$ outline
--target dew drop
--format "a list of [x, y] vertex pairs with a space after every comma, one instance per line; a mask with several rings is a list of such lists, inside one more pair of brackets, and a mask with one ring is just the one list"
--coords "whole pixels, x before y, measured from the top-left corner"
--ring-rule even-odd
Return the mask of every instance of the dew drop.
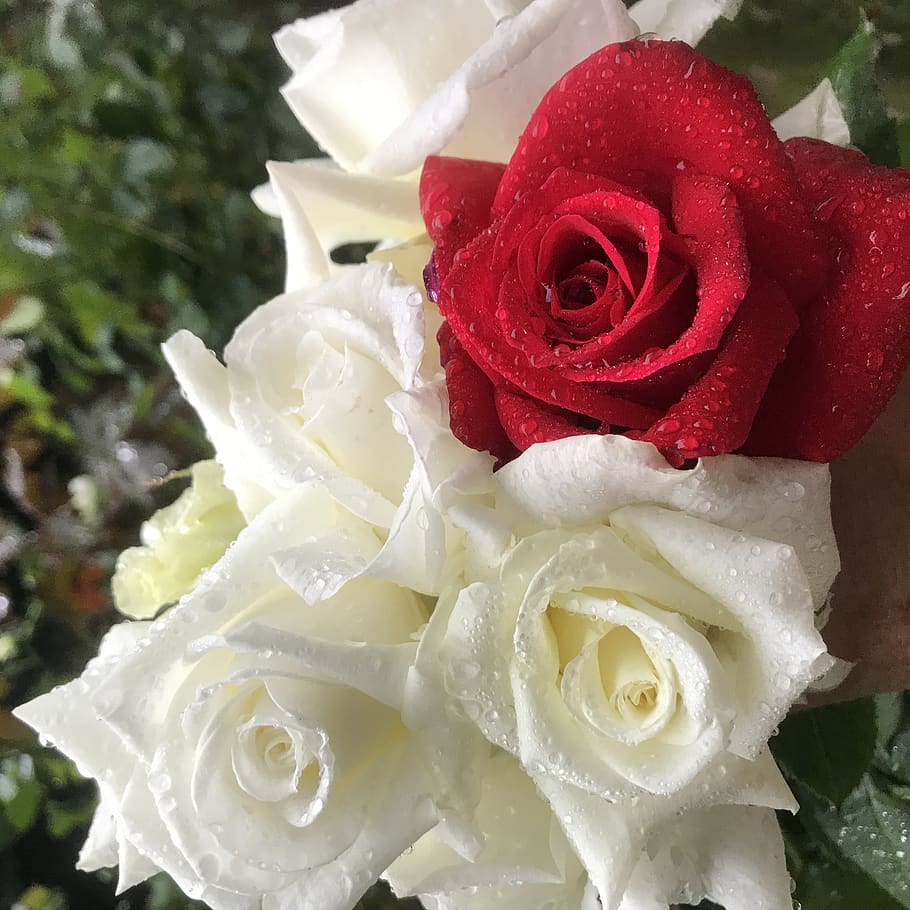
[[803, 484], [792, 480], [784, 485], [782, 492], [784, 499], [795, 502], [803, 499], [805, 492], [805, 488]]
[[545, 115], [541, 115], [534, 123], [531, 130], [532, 137], [536, 139], [541, 139], [545, 137], [549, 130], [549, 120]]

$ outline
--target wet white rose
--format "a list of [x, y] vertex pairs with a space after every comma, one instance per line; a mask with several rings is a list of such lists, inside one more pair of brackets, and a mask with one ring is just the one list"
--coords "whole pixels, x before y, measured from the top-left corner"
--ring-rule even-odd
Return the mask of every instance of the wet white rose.
[[612, 802], [545, 775], [532, 775], [552, 809], [596, 889], [603, 910], [665, 910], [679, 902], [699, 903], [705, 896], [729, 910], [791, 910], [790, 880], [785, 860], [782, 838], [773, 809], [796, 811], [798, 806], [767, 749], [751, 761], [729, 755], [719, 758], [687, 786], [670, 795], [645, 794]]
[[391, 865], [385, 876], [399, 897], [418, 896], [426, 910], [482, 910], [493, 906], [506, 910], [581, 910], [597, 910], [596, 892], [588, 886], [588, 876], [568, 842], [547, 802], [538, 793], [533, 781], [510, 755], [500, 752], [485, 762], [481, 794], [474, 817], [482, 838], [479, 848], [467, 857], [460, 854], [434, 830], [426, 834], [410, 850]]
[[535, 446], [496, 474], [499, 512], [516, 507], [511, 527], [518, 537], [495, 566], [475, 569], [451, 607], [434, 614], [431, 626], [447, 625], [438, 647], [447, 687], [491, 742], [515, 754], [529, 771], [612, 801], [641, 793], [670, 794], [681, 790], [725, 753], [754, 760], [797, 697], [833, 662], [814, 623], [839, 565], [829, 515], [829, 479], [827, 467], [791, 461], [728, 456], [702, 460], [693, 471], [672, 470], [650, 445], [618, 437], [586, 436]]
[[511, 2], [484, 0], [361, 0], [349, 6], [293, 23], [276, 33], [276, 44], [294, 74], [282, 92], [303, 125], [344, 170], [390, 176], [405, 175], [417, 169], [428, 155], [437, 153], [506, 161], [543, 94], [570, 68], [607, 43], [633, 38], [638, 30], [619, 0], [542, 0]]
[[282, 92], [301, 123], [334, 160], [271, 164], [270, 183], [253, 196], [262, 209], [285, 220], [289, 259], [288, 290], [308, 286], [326, 278], [333, 269], [328, 253], [336, 246], [356, 241], [405, 240], [423, 231], [417, 192], [417, 173], [427, 155], [442, 154], [506, 161], [544, 93], [569, 69], [603, 45], [632, 38], [639, 32], [620, 0], [361, 0], [348, 6], [294, 22], [275, 34], [278, 49], [294, 73]]
[[202, 573], [217, 561], [246, 524], [233, 493], [224, 486], [222, 468], [215, 461], [200, 461], [191, 468], [192, 484], [170, 505], [159, 510], [142, 525], [140, 532], [142, 546], [129, 548], [119, 555], [112, 583], [114, 602], [119, 612], [136, 619], [150, 619], [164, 606], [172, 603], [191, 590]]
[[310, 606], [282, 581], [271, 558], [280, 548], [321, 539], [323, 559], [332, 562], [332, 541], [346, 541], [348, 552], [362, 550], [368, 560], [380, 549], [375, 532], [316, 487], [293, 489], [258, 515], [195, 590], [159, 622], [116, 625], [81, 678], [17, 709], [17, 714], [74, 759], [82, 773], [98, 780], [103, 799], [81, 860], [84, 869], [121, 862], [121, 888], [164, 868], [187, 893], [220, 910], [348, 910], [387, 866], [438, 820], [432, 803], [433, 779], [422, 748], [402, 721], [401, 706], [405, 681], [417, 647], [415, 639], [427, 617], [427, 602], [410, 590], [376, 579], [355, 579], [332, 598]]
[[[202, 419], [226, 478], [248, 520], [272, 499], [301, 484], [320, 484], [341, 504], [374, 526], [385, 541], [379, 562], [398, 581], [420, 590], [432, 590], [443, 556], [441, 522], [430, 501], [432, 495], [413, 433], [401, 415], [396, 416], [395, 395], [423, 386], [424, 318], [423, 297], [413, 286], [400, 279], [389, 264], [372, 263], [349, 270], [314, 289], [286, 294], [258, 308], [240, 325], [225, 350], [223, 364], [187, 331], [179, 332], [164, 345], [164, 352], [185, 394]], [[428, 377], [438, 371], [438, 364], [426, 364]]]
[[417, 896], [428, 910], [462, 910], [547, 908], [553, 910], [666, 910], [682, 901], [696, 905], [706, 897], [730, 910], [790, 910], [790, 890], [781, 834], [771, 805], [793, 809], [795, 804], [767, 754], [759, 762], [731, 761], [724, 780], [706, 796], [701, 788], [671, 797], [646, 797], [633, 802], [608, 803], [581, 793], [554, 794], [553, 803], [563, 811], [560, 819], [515, 758], [499, 751], [484, 765], [481, 797], [474, 816], [482, 837], [475, 851], [458, 851], [434, 829], [426, 834], [384, 874], [398, 896]]

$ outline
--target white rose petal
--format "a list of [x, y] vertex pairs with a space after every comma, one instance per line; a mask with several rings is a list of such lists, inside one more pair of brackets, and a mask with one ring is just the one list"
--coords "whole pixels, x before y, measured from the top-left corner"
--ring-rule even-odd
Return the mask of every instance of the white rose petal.
[[254, 200], [265, 212], [282, 218], [286, 249], [287, 272], [285, 290], [289, 292], [314, 287], [337, 271], [328, 254], [337, 247], [347, 243], [410, 238], [423, 229], [414, 182], [347, 173], [325, 159], [290, 163], [272, 162], [268, 165], [270, 185], [254, 191]]
[[230, 414], [230, 400], [224, 369], [215, 356], [201, 341], [186, 330], [180, 330], [162, 345], [162, 351], [185, 396], [200, 418], [224, 472], [224, 483], [234, 494], [245, 519], [250, 520], [279, 494], [280, 486], [268, 474], [256, 448], [238, 431]]
[[[446, 688], [490, 742], [515, 754], [530, 771], [609, 800], [680, 792], [725, 753], [755, 759], [790, 706], [831, 661], [816, 627], [815, 610], [824, 600], [838, 561], [828, 513], [828, 469], [780, 460], [734, 457], [704, 459], [694, 471], [670, 469], [652, 446], [619, 437], [590, 436], [535, 446], [496, 474], [497, 511], [509, 516], [515, 536], [496, 563], [466, 556], [463, 576], [439, 602], [453, 601], [444, 636], [433, 639]], [[805, 570], [814, 566], [815, 590]]]
[[[621, 509], [612, 515], [612, 524], [629, 533], [642, 535], [670, 566], [726, 609], [730, 619], [712, 635], [712, 644], [735, 684], [737, 705], [729, 747], [733, 753], [749, 758], [756, 756], [794, 702], [794, 692], [803, 693], [818, 673], [817, 661], [827, 652], [815, 625], [811, 593], [803, 570], [790, 546], [737, 534], [686, 515], [643, 505]], [[692, 548], [701, 547], [696, 559]]]
[[253, 197], [263, 210], [284, 218], [288, 258], [287, 290], [309, 287], [334, 271], [329, 255], [334, 248], [348, 242], [403, 239], [421, 232], [416, 173], [428, 155], [443, 154], [506, 162], [535, 108], [547, 90], [566, 72], [603, 45], [635, 37], [637, 30], [620, 0], [433, 0], [415, 6], [410, 0], [360, 0], [350, 6], [292, 23], [275, 34], [277, 46], [294, 73], [282, 92], [303, 125], [331, 155], [341, 172], [313, 162], [271, 165], [271, 187], [259, 187]]
[[[422, 293], [399, 278], [389, 264], [373, 263], [348, 270], [315, 289], [286, 294], [259, 308], [241, 324], [225, 351], [224, 366], [189, 333], [177, 333], [163, 349], [188, 398], [200, 413], [224, 470], [226, 482], [249, 520], [269, 501], [298, 484], [322, 484], [338, 502], [374, 526], [378, 550], [365, 562], [366, 547], [357, 543], [357, 559], [342, 557], [347, 547], [339, 541], [330, 567], [322, 565], [319, 550], [303, 543], [275, 554], [283, 577], [309, 600], [320, 586], [326, 591], [335, 590], [349, 578], [365, 572], [429, 592], [434, 591], [444, 554], [444, 528], [434, 498], [442, 464], [455, 466], [470, 454], [450, 435], [445, 407], [435, 403], [432, 414], [408, 418], [406, 405], [393, 403], [403, 391], [422, 389], [437, 371], [433, 363], [423, 373], [424, 305]], [[434, 463], [434, 478], [426, 474], [429, 463]], [[437, 429], [421, 429], [429, 420]], [[451, 455], [439, 457], [446, 445]]]
[[344, 169], [391, 176], [409, 174], [429, 155], [438, 153], [502, 161], [508, 160], [535, 107], [546, 92], [566, 71], [604, 45], [634, 37], [637, 31], [619, 0], [535, 0], [511, 17], [496, 19], [504, 11], [481, 0], [436, 0], [415, 6], [407, 0], [362, 0], [334, 14], [301, 20], [277, 33], [275, 42], [295, 73], [283, 93], [303, 125]]
[[785, 859], [783, 838], [774, 812], [769, 809], [746, 806], [716, 806], [711, 808], [688, 811], [678, 822], [669, 824], [657, 834], [639, 860], [619, 910], [665, 910], [668, 904], [686, 903], [696, 905], [706, 898], [730, 910], [753, 910], [758, 907], [768, 910], [790, 910], [792, 903], [790, 888], [791, 882]]
[[849, 127], [844, 117], [843, 111], [829, 79], [825, 78], [816, 88], [791, 108], [773, 120], [774, 129], [782, 141], [798, 137], [805, 137], [817, 139], [841, 146], [848, 146], [851, 140]]
[[135, 619], [151, 619], [162, 607], [175, 601], [191, 589], [202, 572], [217, 561], [245, 524], [235, 496], [224, 485], [222, 468], [215, 461], [201, 461], [191, 467], [192, 483], [172, 504], [156, 512], [139, 530], [143, 546], [129, 548], [119, 555], [112, 583], [112, 592], [117, 610]]
[[630, 7], [630, 15], [644, 33], [655, 33], [666, 39], [676, 38], [694, 46], [700, 42], [719, 18], [735, 19], [742, 5], [742, 0], [639, 0]]
[[181, 603], [155, 624], [132, 623], [116, 627], [82, 677], [16, 710], [18, 714], [75, 759], [82, 772], [99, 780], [103, 799], [84, 864], [112, 861], [111, 818], [124, 886], [163, 868], [189, 893], [218, 910], [249, 908], [347, 910], [390, 862], [439, 820], [433, 805], [433, 777], [422, 747], [402, 722], [404, 691], [417, 646], [413, 638], [428, 617], [423, 599], [405, 588], [374, 579], [355, 579], [330, 598], [308, 605], [277, 575], [270, 555], [324, 535], [326, 555], [339, 533], [351, 542], [372, 540], [372, 530], [317, 487], [298, 486], [260, 513], [216, 566]]
[[[638, 910], [634, 902], [623, 904], [623, 897], [632, 882], [632, 894], [641, 888], [631, 881], [636, 868], [643, 858], [664, 848], [693, 846], [688, 841], [687, 823], [691, 812], [725, 806], [756, 806], [796, 811], [797, 806], [769, 753], [765, 752], [752, 762], [730, 757], [714, 764], [687, 787], [670, 796], [642, 795], [636, 799], [612, 803], [549, 777], [535, 776], [537, 784], [550, 803], [566, 834], [596, 886], [604, 910]], [[785, 866], [782, 855], [770, 854], [769, 865]], [[707, 852], [700, 862], [709, 867], [716, 854]], [[739, 856], [738, 862], [744, 866], [749, 859]], [[788, 905], [782, 905], [779, 910], [788, 910]]]
[[[775, 458], [752, 459], [733, 455], [704, 458], [690, 471], [672, 469], [652, 445], [617, 436], [592, 434], [535, 445], [497, 473], [498, 481], [514, 503], [529, 515], [532, 524], [578, 526], [607, 520], [611, 513], [622, 506], [647, 503], [661, 505], [742, 533], [792, 546], [808, 578], [816, 610], [821, 610], [840, 565], [831, 521], [829, 468], [825, 465]], [[519, 514], [512, 521], [521, 522]]]
[[477, 824], [482, 833], [482, 847], [470, 861], [449, 847], [436, 829], [424, 836], [411, 851], [392, 864], [385, 876], [399, 896], [418, 895], [424, 906], [438, 910], [485, 910], [496, 907], [518, 910], [551, 906], [552, 910], [580, 910], [588, 877], [572, 852], [547, 803], [540, 798], [533, 783], [511, 757], [499, 752], [485, 764], [482, 795], [475, 814]]

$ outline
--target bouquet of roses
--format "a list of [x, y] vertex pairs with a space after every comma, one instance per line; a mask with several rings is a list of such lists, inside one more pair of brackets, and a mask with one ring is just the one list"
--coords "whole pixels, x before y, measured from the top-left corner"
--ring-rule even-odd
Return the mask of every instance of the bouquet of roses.
[[[708, 898], [728, 908], [790, 908], [790, 882], [774, 810], [798, 808], [767, 747], [777, 725], [811, 688], [837, 685], [848, 667], [828, 654], [822, 635], [839, 560], [831, 523], [828, 464], [861, 438], [894, 392], [910, 354], [910, 174], [873, 166], [855, 150], [829, 82], [772, 125], [751, 85], [691, 49], [719, 14], [734, 14], [737, 3], [642, 0], [629, 15], [619, 0], [444, 1], [364, 0], [281, 30], [277, 45], [294, 72], [284, 96], [333, 160], [273, 164], [256, 201], [282, 219], [287, 249], [287, 291], [246, 318], [219, 359], [186, 331], [167, 341], [164, 353], [214, 445], [216, 460], [194, 466], [192, 487], [144, 526], [144, 546], [122, 554], [113, 588], [129, 621], [114, 626], [81, 677], [17, 710], [100, 784], [101, 801], [80, 861], [86, 870], [119, 864], [121, 889], [162, 870], [216, 910], [349, 910], [378, 876], [431, 907], [644, 910]], [[368, 263], [338, 268], [329, 255], [338, 244], [383, 239]]]

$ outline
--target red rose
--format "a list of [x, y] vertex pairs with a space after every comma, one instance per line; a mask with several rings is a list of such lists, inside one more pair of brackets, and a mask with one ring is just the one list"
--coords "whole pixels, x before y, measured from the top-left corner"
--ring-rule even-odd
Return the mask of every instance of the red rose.
[[508, 165], [432, 157], [425, 165], [420, 190], [423, 216], [435, 246], [427, 283], [446, 320], [440, 334], [454, 434], [466, 444], [506, 460], [533, 443], [581, 433], [621, 433], [653, 442], [671, 462], [734, 451], [828, 461], [845, 451], [866, 431], [895, 389], [910, 353], [910, 176], [874, 166], [858, 153], [810, 140], [779, 141], [750, 82], [713, 64], [680, 42], [630, 42], [604, 48], [569, 72], [542, 100]]

